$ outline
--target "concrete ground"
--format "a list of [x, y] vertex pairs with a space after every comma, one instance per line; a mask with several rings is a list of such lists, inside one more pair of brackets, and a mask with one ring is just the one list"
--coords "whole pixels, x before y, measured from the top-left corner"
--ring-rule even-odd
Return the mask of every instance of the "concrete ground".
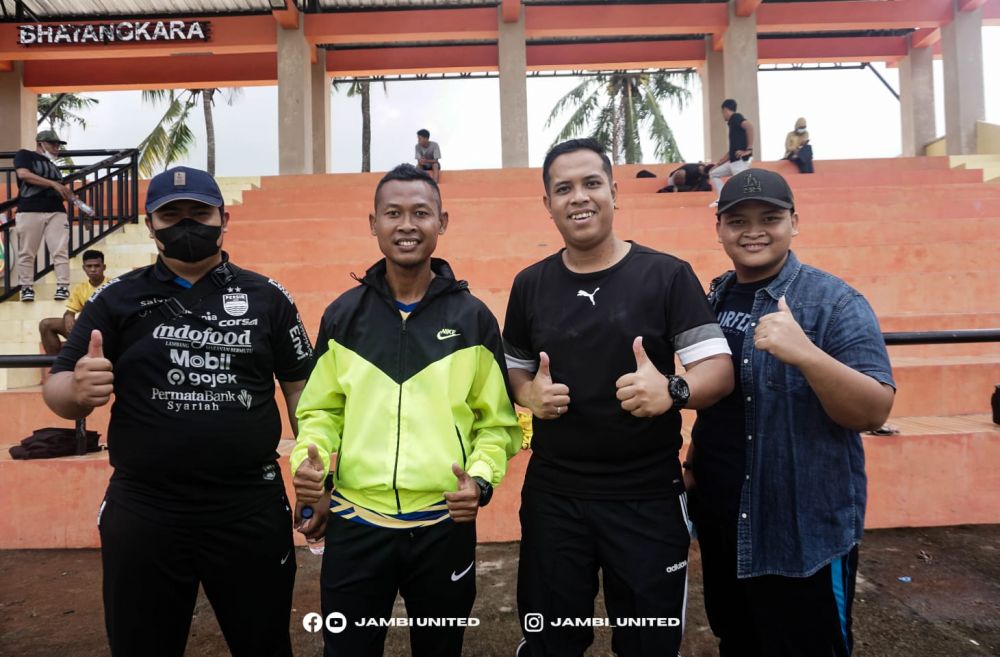
[[[1000, 655], [1000, 525], [871, 530], [862, 544], [854, 619], [857, 657], [964, 657]], [[102, 657], [108, 655], [102, 619], [100, 559], [97, 550], [0, 551], [0, 654], [33, 657]], [[477, 569], [479, 595], [472, 615], [480, 619], [480, 627], [467, 629], [464, 655], [479, 657], [511, 657], [520, 634], [515, 603], [517, 544], [488, 544], [479, 546]], [[302, 629], [304, 614], [319, 610], [319, 559], [302, 548], [297, 554], [299, 567], [292, 620], [292, 634], [296, 657], [317, 657], [322, 654], [322, 638]], [[696, 542], [691, 557], [689, 610], [683, 652], [686, 657], [709, 657], [717, 654], [702, 606], [699, 556]], [[197, 606], [187, 652], [188, 657], [211, 657], [229, 655], [210, 607], [202, 595]], [[389, 632], [385, 654], [392, 657], [409, 654], [406, 630], [393, 628]], [[589, 657], [610, 657], [610, 630], [598, 629]], [[598, 600], [595, 616], [604, 616], [603, 604]], [[402, 604], [397, 600], [396, 615], [403, 616]]]

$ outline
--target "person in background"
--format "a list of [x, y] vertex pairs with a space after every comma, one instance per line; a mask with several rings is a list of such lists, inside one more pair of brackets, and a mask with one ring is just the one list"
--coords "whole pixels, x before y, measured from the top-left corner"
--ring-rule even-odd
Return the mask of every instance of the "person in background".
[[[726, 99], [721, 106], [722, 115], [728, 126], [728, 150], [716, 163], [714, 168], [709, 172], [710, 180], [716, 192], [717, 198], [724, 184], [723, 178], [733, 176], [750, 167], [753, 159], [753, 147], [755, 131], [754, 125], [741, 114], [737, 112], [737, 102], [732, 99]], [[709, 207], [715, 207], [719, 204], [717, 199], [711, 203]]]
[[794, 129], [787, 134], [785, 142], [785, 152], [783, 159], [790, 160], [798, 166], [800, 173], [813, 173], [813, 152], [805, 118], [801, 117], [796, 120]]
[[415, 157], [419, 168], [427, 172], [430, 177], [436, 182], [440, 182], [440, 166], [441, 152], [438, 143], [430, 140], [430, 133], [427, 129], [422, 129], [417, 132], [418, 141], [415, 147]]
[[87, 280], [75, 285], [72, 289], [66, 305], [66, 310], [63, 316], [42, 319], [38, 326], [44, 351], [48, 355], [57, 355], [61, 347], [60, 337], [66, 339], [70, 334], [75, 323], [77, 316], [96, 289], [104, 283], [106, 266], [103, 253], [96, 250], [88, 250], [83, 253], [82, 259], [84, 272], [87, 276]]
[[668, 185], [660, 189], [656, 193], [662, 193], [704, 191], [711, 191], [711, 186], [708, 175], [715, 164], [698, 162], [699, 163], [687, 163], [668, 174]]
[[35, 261], [42, 242], [47, 246], [57, 278], [54, 300], [66, 300], [69, 296], [70, 273], [68, 252], [69, 238], [69, 222], [64, 202], [72, 202], [75, 197], [70, 188], [62, 183], [62, 175], [56, 163], [61, 149], [66, 143], [52, 130], [43, 130], [36, 135], [36, 150], [21, 149], [17, 151], [13, 162], [18, 182], [17, 212], [15, 220], [17, 282], [20, 286], [20, 302], [33, 302], [35, 297], [33, 284], [35, 272]]

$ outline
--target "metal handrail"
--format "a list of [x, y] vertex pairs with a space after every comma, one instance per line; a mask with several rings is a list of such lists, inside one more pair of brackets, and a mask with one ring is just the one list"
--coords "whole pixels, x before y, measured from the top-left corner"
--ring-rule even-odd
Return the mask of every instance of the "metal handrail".
[[[1000, 342], [1000, 328], [996, 329], [984, 329], [910, 332], [883, 332], [883, 338], [887, 346], [912, 345]], [[14, 355], [0, 355], [0, 368], [16, 368], [49, 367], [54, 364], [57, 356], [28, 354], [18, 354]]]
[[973, 329], [969, 330], [928, 331], [906, 332], [883, 332], [883, 338], [887, 346], [898, 345], [941, 344], [1000, 342], [1000, 329]]
[[[138, 149], [97, 150], [63, 151], [67, 157], [104, 157], [96, 163], [83, 165], [67, 165], [59, 167], [67, 173], [62, 182], [71, 188], [75, 194], [96, 212], [93, 218], [81, 216], [74, 204], [68, 204], [67, 213], [70, 228], [69, 257], [73, 257], [126, 224], [138, 222]], [[3, 269], [0, 302], [19, 292], [20, 287], [14, 279], [14, 247], [11, 230], [16, 224], [16, 215], [9, 211], [18, 202], [16, 197], [0, 203], [0, 243], [3, 247]], [[52, 255], [45, 246], [36, 257], [34, 281], [53, 270]], [[13, 166], [0, 167], [0, 176], [6, 174], [6, 196], [11, 197], [15, 188], [12, 183], [15, 175]], [[0, 152], [0, 159], [12, 159], [17, 152]]]
[[[1000, 329], [974, 329], [966, 330], [911, 332], [890, 332], [882, 334], [886, 345], [946, 344], [963, 343], [1000, 342]], [[0, 369], [9, 368], [50, 367], [56, 361], [56, 356], [40, 355], [0, 355]], [[76, 420], [77, 442], [77, 454], [86, 454], [86, 427], [85, 420]]]
[[[883, 332], [883, 338], [887, 346], [900, 345], [976, 343], [991, 342], [1000, 342], [1000, 328], [995, 329], [984, 329], [906, 332]], [[48, 355], [19, 354], [15, 355], [0, 355], [0, 368], [16, 368], [49, 367], [54, 363], [57, 357]]]

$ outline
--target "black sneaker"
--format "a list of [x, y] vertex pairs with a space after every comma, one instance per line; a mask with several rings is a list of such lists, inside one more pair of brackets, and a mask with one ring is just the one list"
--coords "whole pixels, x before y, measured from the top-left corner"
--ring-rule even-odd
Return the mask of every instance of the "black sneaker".
[[70, 293], [68, 286], [57, 286], [53, 299], [59, 301], [69, 299]]
[[22, 286], [20, 292], [20, 302], [33, 302], [35, 297], [33, 288], [29, 286]]

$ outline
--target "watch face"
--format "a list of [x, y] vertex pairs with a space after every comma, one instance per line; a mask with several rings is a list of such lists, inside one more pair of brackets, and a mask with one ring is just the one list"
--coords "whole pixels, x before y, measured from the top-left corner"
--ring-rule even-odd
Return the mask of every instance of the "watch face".
[[683, 378], [674, 376], [670, 379], [668, 388], [671, 396], [675, 401], [685, 404], [689, 400], [690, 393], [688, 385]]

